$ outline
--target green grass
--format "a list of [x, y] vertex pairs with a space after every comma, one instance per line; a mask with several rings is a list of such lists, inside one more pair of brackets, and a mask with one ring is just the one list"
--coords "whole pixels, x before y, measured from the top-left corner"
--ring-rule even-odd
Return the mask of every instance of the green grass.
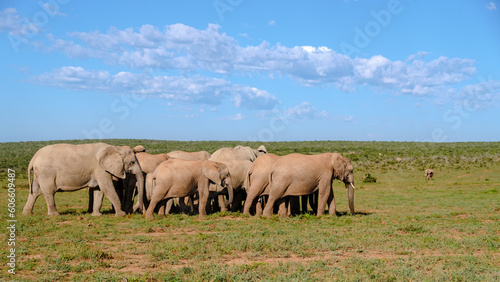
[[[56, 201], [61, 217], [47, 217], [43, 195], [36, 202], [33, 216], [21, 216], [28, 193], [25, 167], [37, 149], [53, 142], [0, 143], [0, 207], [4, 207], [0, 219], [7, 227], [7, 168], [15, 168], [17, 189], [16, 198], [17, 212], [16, 235], [17, 275], [8, 275], [6, 265], [8, 252], [6, 228], [0, 235], [2, 264], [0, 279], [15, 279], [20, 281], [91, 280], [168, 281], [256, 281], [265, 280], [288, 281], [342, 280], [351, 281], [496, 281], [500, 280], [500, 155], [500, 143], [441, 143], [320, 141], [316, 142], [284, 142], [264, 143], [269, 151], [281, 155], [295, 152], [313, 154], [336, 150], [352, 159], [355, 170], [355, 216], [348, 216], [347, 194], [341, 182], [333, 182], [339, 217], [317, 217], [307, 214], [283, 219], [250, 217], [237, 213], [216, 213], [199, 220], [197, 216], [173, 215], [148, 221], [138, 214], [118, 219], [108, 211], [98, 218], [86, 213], [88, 197], [85, 190], [69, 193], [56, 193]], [[133, 146], [142, 143], [152, 154], [174, 150], [205, 150], [212, 152], [221, 147], [241, 144], [233, 141], [189, 142], [141, 140], [104, 140], [108, 143]], [[428, 167], [435, 169], [434, 181], [425, 181], [423, 171]], [[363, 183], [363, 176], [368, 173], [377, 178], [376, 182]], [[106, 200], [103, 209], [110, 211], [110, 203]], [[259, 143], [241, 143], [255, 148]], [[403, 158], [403, 164], [397, 164], [396, 157]], [[68, 143], [80, 143], [84, 141], [64, 141]]]

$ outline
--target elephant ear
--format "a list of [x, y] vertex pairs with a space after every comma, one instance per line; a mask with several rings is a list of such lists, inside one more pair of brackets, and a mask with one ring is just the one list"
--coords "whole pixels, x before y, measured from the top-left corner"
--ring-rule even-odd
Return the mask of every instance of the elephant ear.
[[211, 181], [217, 185], [222, 185], [221, 165], [223, 165], [221, 163], [210, 161], [204, 161], [203, 160], [201, 170], [202, 168], [202, 174], [207, 177]]
[[121, 179], [125, 179], [126, 175], [123, 164], [123, 160], [121, 156], [116, 149], [111, 146], [107, 146], [98, 151], [97, 156], [98, 161], [101, 168], [102, 168], [109, 173]]
[[347, 162], [346, 161], [341, 155], [337, 153], [333, 153], [331, 159], [334, 172], [334, 178], [336, 178], [340, 180], [340, 181], [344, 181], [345, 175], [345, 171], [347, 166]]

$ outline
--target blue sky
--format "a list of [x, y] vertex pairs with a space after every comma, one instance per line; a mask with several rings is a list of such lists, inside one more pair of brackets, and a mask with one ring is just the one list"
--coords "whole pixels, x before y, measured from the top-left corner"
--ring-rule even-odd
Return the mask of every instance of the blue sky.
[[460, 141], [500, 141], [500, 12], [495, 1], [419, 1], [415, 0], [353, 1], [258, 1], [236, 0], [192, 1], [78, 1], [64, 0], [10, 1], [0, 2], [0, 64], [3, 105], [0, 141], [17, 141], [104, 138], [125, 138], [179, 140], [230, 140], [255, 141], [336, 140], [417, 141], [449, 142]]

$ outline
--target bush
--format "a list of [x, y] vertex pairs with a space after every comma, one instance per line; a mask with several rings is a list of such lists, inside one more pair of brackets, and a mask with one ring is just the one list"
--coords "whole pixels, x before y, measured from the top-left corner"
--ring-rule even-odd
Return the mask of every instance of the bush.
[[369, 174], [365, 174], [363, 178], [363, 182], [368, 183], [374, 183], [378, 180], [375, 177], [368, 173]]

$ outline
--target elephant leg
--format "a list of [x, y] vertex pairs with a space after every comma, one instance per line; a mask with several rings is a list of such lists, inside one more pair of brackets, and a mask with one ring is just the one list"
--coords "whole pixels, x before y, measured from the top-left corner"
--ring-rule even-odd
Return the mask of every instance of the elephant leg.
[[145, 218], [147, 219], [151, 219], [153, 218], [153, 214], [157, 205], [166, 195], [166, 193], [156, 193], [158, 194], [153, 193], [152, 197], [151, 195], [151, 200], [148, 208], [145, 214]]
[[55, 193], [50, 192], [46, 192], [44, 193], [43, 193], [46, 200], [48, 212], [49, 217], [50, 216], [56, 216], [60, 215], [56, 208], [54, 196], [55, 196]]
[[[208, 187], [208, 185], [206, 191], [198, 189], [199, 195], [199, 209], [198, 207], [199, 214], [199, 218], [204, 218], [206, 215], [206, 207], [209, 196]], [[222, 202], [223, 204], [223, 201]]]
[[301, 213], [307, 213], [308, 208], [307, 205], [307, 201], [310, 195], [305, 195], [301, 196]]
[[[279, 206], [278, 214], [280, 218], [283, 218], [289, 216], [290, 210], [290, 198], [292, 197], [288, 197], [280, 199], [277, 201], [277, 205]], [[287, 204], [288, 202], [288, 206]]]
[[96, 188], [90, 187], [88, 189], [89, 198], [88, 207], [87, 213], [91, 213], [93, 212], [94, 200], [94, 189]]
[[334, 193], [332, 189], [328, 198], [327, 204], [328, 203], [329, 210], [329, 214], [332, 215], [337, 215], [336, 212], [336, 206], [335, 202]]
[[170, 214], [172, 207], [174, 199], [172, 198], [171, 198], [167, 200], [164, 206], [164, 212], [163, 214], [165, 215]]
[[224, 202], [225, 202], [224, 199], [224, 195], [220, 194], [218, 196], [218, 200], [221, 213], [222, 212], [226, 212], [227, 210], [227, 208]]
[[[166, 201], [161, 201], [157, 204], [159, 205], [158, 214], [161, 217], [166, 217], [164, 216], [168, 213], [166, 211], [168, 200]], [[169, 200], [171, 200], [170, 198]]]
[[186, 196], [188, 197], [183, 197], [179, 198], [178, 204], [180, 209], [183, 213], [190, 214], [192, 210], [192, 201], [190, 196]]
[[121, 203], [121, 202], [116, 192], [112, 182], [110, 178], [109, 181], [101, 181], [101, 183], [98, 183], [100, 188], [100, 189], [104, 194], [111, 202], [112, 203], [115, 210], [115, 216], [120, 217], [126, 215], [126, 213], [122, 210]]
[[312, 210], [315, 211], [317, 210], [318, 201], [318, 197], [319, 191], [316, 191], [309, 195], [309, 204]]
[[104, 193], [99, 189], [95, 189], [94, 187], [93, 192], [93, 205], [92, 216], [101, 216], [100, 209], [101, 209], [104, 196]]
[[318, 203], [317, 216], [323, 215], [324, 213], [325, 208], [328, 201], [328, 199], [330, 196], [330, 194], [331, 188], [320, 188]]
[[260, 198], [257, 201], [257, 202], [255, 206], [255, 216], [261, 216], [263, 211], [262, 204], [262, 202]]
[[268, 200], [263, 212], [263, 216], [267, 217], [271, 217], [273, 212], [274, 206], [274, 205], [285, 193], [287, 186], [282, 187], [284, 188], [275, 189], [271, 189], [271, 191], [269, 195]]
[[35, 177], [32, 184], [32, 188], [29, 195], [26, 203], [23, 210], [23, 214], [33, 214], [33, 208], [35, 203], [38, 198], [42, 193], [38, 182], [36, 178]]
[[288, 203], [289, 209], [288, 207], [289, 212], [288, 212], [290, 216], [295, 215], [300, 213], [300, 202], [299, 204], [300, 197], [298, 196], [290, 196], [288, 202], [289, 200], [289, 205]]

